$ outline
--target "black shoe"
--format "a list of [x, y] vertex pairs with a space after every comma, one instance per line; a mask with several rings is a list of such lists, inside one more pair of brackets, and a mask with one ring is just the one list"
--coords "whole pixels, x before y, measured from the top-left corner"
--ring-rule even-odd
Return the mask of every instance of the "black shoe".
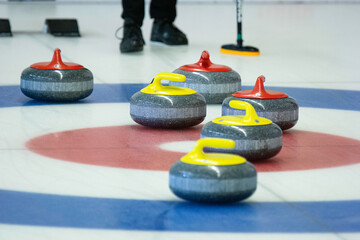
[[134, 21], [130, 19], [126, 19], [125, 21], [123, 33], [123, 37], [120, 44], [120, 51], [123, 53], [133, 52], [142, 51], [143, 49], [143, 45], [145, 44], [140, 27]]
[[161, 42], [166, 44], [169, 45], [187, 45], [188, 41], [186, 35], [175, 26], [174, 26], [172, 22], [166, 19], [156, 19], [153, 24], [152, 29], [151, 37], [151, 41]]

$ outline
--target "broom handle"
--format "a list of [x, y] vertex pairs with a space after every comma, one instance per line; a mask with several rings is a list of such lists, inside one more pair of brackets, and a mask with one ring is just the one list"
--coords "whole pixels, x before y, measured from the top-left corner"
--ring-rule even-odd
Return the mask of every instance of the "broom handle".
[[237, 45], [241, 47], [242, 47], [243, 42], [242, 35], [242, 8], [243, 0], [236, 0], [236, 4], [237, 18]]

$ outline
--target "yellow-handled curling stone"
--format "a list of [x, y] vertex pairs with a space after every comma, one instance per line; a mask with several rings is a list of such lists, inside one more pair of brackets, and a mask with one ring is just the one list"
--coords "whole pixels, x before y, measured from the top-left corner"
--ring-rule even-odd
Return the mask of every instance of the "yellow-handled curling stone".
[[249, 197], [255, 192], [257, 185], [257, 175], [256, 168], [244, 158], [234, 154], [218, 153], [203, 153], [204, 147], [213, 147], [219, 149], [230, 149], [235, 147], [235, 142], [227, 139], [211, 138], [205, 138], [198, 141], [192, 151], [173, 164], [170, 169], [169, 176], [169, 187], [175, 195], [186, 200], [207, 203], [222, 203], [233, 202], [243, 200]]
[[133, 120], [138, 123], [145, 126], [157, 128], [182, 128], [194, 126], [202, 122], [206, 115], [206, 103], [204, 97], [192, 89], [180, 87], [164, 86], [161, 84], [161, 80], [183, 82], [187, 79], [184, 75], [164, 72], [156, 75], [151, 84], [136, 93], [131, 97], [130, 106], [130, 114]]
[[[201, 138], [224, 138], [233, 140], [237, 143], [234, 149], [225, 150], [227, 152], [237, 154], [244, 157], [250, 161], [270, 158], [279, 153], [282, 147], [282, 131], [280, 127], [272, 122], [271, 120], [257, 116], [256, 112], [251, 104], [243, 101], [232, 100], [229, 104], [232, 108], [244, 110], [246, 115], [224, 116], [213, 119], [212, 121], [204, 125], [201, 131]], [[223, 151], [222, 149], [212, 148], [208, 148], [209, 151], [214, 152]]]
[[210, 56], [208, 51], [203, 51], [201, 55], [200, 60], [196, 63], [184, 65], [174, 71], [174, 73], [181, 74], [185, 75], [187, 79], [186, 82], [170, 82], [169, 85], [174, 86], [187, 87], [195, 90], [199, 93], [204, 96], [208, 104], [222, 103], [225, 98], [231, 96], [232, 93], [236, 91], [241, 90], [241, 79], [239, 74], [231, 68], [227, 66], [223, 65], [215, 64], [210, 61]]
[[264, 76], [258, 76], [255, 86], [253, 90], [246, 90], [240, 91], [233, 93], [231, 97], [225, 99], [222, 105], [222, 116], [231, 115], [240, 115], [244, 114], [244, 110], [235, 109], [229, 106], [229, 102], [233, 100], [239, 100], [247, 102], [251, 104], [255, 109], [258, 116], [270, 119], [276, 124], [283, 130], [286, 130], [293, 127], [298, 121], [299, 109], [295, 99], [282, 92], [269, 90], [265, 90], [264, 86], [265, 78]]
[[42, 62], [33, 64], [22, 72], [21, 79], [21, 91], [27, 96], [34, 99], [44, 101], [67, 102], [83, 99], [91, 94], [93, 90], [93, 77], [92, 73], [81, 65], [75, 63], [63, 62], [60, 54], [61, 50], [57, 48], [54, 52], [53, 58], [51, 62]]

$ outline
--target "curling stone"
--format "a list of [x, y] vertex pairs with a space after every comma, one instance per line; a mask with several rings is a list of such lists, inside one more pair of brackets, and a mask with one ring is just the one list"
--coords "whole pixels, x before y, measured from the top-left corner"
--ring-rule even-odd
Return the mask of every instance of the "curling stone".
[[[282, 147], [282, 131], [278, 125], [274, 124], [271, 120], [257, 116], [256, 112], [251, 104], [243, 101], [233, 100], [229, 102], [230, 107], [238, 109], [245, 110], [245, 115], [229, 116], [225, 116], [219, 117], [204, 125], [201, 131], [201, 138], [223, 138], [235, 140], [236, 145], [234, 149], [227, 149], [225, 152], [236, 154], [244, 157], [248, 160], [258, 160], [270, 158], [279, 153]], [[209, 148], [204, 149], [212, 152], [225, 151], [221, 149]]]
[[207, 138], [199, 140], [191, 152], [183, 157], [171, 166], [169, 174], [169, 187], [175, 195], [186, 200], [207, 203], [222, 203], [233, 202], [243, 200], [249, 197], [255, 192], [257, 185], [257, 175], [256, 168], [244, 158], [240, 156], [232, 154], [216, 153], [203, 153], [203, 147], [232, 148], [235, 146], [235, 142], [229, 139]]
[[215, 64], [210, 61], [209, 57], [209, 53], [207, 51], [203, 51], [200, 60], [196, 63], [182, 66], [174, 71], [174, 73], [182, 74], [186, 76], [187, 81], [183, 83], [179, 82], [170, 82], [169, 85], [172, 86], [176, 86], [187, 87], [195, 90], [199, 93], [205, 97], [207, 103], [213, 104], [217, 103], [221, 103], [227, 97], [231, 96], [232, 93], [241, 89], [241, 79], [238, 73], [227, 66]]
[[57, 47], [54, 52], [53, 58], [51, 62], [44, 62], [36, 63], [27, 68], [22, 72], [21, 79], [21, 91], [27, 96], [36, 100], [60, 102], [69, 102], [82, 99], [90, 95], [93, 90], [93, 77], [92, 73], [81, 65], [74, 63], [62, 62], [60, 51]]
[[131, 97], [130, 106], [130, 114], [133, 120], [138, 123], [145, 126], [157, 128], [182, 128], [194, 126], [202, 122], [206, 115], [206, 103], [204, 97], [194, 90], [188, 88], [178, 87], [164, 86], [161, 84], [161, 80], [177, 81], [182, 82], [187, 78], [183, 75], [171, 73], [158, 73], [155, 77], [151, 84], [136, 93]]
[[297, 123], [298, 119], [298, 106], [295, 100], [286, 94], [278, 91], [265, 90], [264, 85], [265, 79], [264, 75], [257, 78], [255, 86], [253, 90], [247, 90], [235, 92], [233, 96], [225, 99], [222, 105], [222, 116], [231, 115], [242, 115], [245, 113], [241, 110], [232, 108], [229, 106], [229, 102], [233, 100], [239, 100], [247, 102], [251, 104], [255, 109], [258, 116], [266, 118], [272, 120], [276, 124], [283, 130], [286, 130], [291, 128]]

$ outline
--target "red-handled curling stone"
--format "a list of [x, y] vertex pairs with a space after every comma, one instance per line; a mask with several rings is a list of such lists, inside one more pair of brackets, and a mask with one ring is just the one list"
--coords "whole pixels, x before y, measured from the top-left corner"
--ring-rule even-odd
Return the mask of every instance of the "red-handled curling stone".
[[215, 64], [210, 61], [210, 56], [208, 51], [203, 51], [201, 55], [200, 59], [197, 63], [184, 65], [174, 71], [174, 73], [182, 74], [186, 76], [186, 82], [170, 82], [169, 84], [172, 86], [176, 86], [185, 87], [196, 90], [199, 93], [205, 97], [207, 103], [221, 103], [227, 97], [231, 96], [232, 93], [241, 89], [241, 80], [240, 75], [229, 67], [224, 65]]
[[49, 62], [41, 62], [33, 64], [22, 72], [21, 79], [21, 91], [28, 97], [38, 100], [46, 101], [69, 102], [82, 99], [90, 95], [93, 90], [93, 77], [92, 73], [81, 65], [74, 63], [63, 62], [60, 54], [61, 50], [57, 48], [54, 52], [53, 59]]
[[299, 109], [297, 104], [295, 100], [286, 94], [278, 91], [267, 90], [266, 91], [264, 87], [265, 77], [260, 75], [257, 79], [255, 86], [253, 90], [247, 90], [235, 92], [232, 97], [225, 99], [222, 105], [222, 116], [231, 115], [242, 115], [245, 113], [241, 110], [232, 108], [229, 106], [229, 102], [233, 100], [239, 100], [250, 103], [254, 108], [259, 116], [269, 119], [279, 126], [283, 130], [291, 128], [297, 123], [298, 119]]

